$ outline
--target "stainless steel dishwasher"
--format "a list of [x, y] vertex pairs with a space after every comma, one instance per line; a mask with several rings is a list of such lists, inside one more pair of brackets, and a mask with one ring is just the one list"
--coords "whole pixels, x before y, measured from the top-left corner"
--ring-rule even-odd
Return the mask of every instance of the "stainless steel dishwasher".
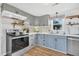
[[79, 56], [79, 37], [69, 37], [68, 40], [68, 54], [75, 55], [75, 56]]

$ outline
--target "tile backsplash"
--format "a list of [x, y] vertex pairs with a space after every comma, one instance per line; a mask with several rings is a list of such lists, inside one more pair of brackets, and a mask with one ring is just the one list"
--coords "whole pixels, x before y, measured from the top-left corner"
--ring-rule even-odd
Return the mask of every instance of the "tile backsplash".
[[30, 32], [49, 32], [50, 27], [48, 26], [30, 26]]

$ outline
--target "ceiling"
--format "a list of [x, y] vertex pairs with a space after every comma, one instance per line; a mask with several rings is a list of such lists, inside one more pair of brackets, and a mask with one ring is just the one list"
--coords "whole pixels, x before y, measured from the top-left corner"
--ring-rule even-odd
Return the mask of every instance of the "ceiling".
[[79, 9], [79, 4], [77, 3], [7, 3], [14, 6], [20, 9], [33, 15], [36, 16], [49, 15], [53, 15], [51, 16], [55, 15], [56, 11], [57, 12], [60, 14], [68, 14], [71, 10], [78, 9]]

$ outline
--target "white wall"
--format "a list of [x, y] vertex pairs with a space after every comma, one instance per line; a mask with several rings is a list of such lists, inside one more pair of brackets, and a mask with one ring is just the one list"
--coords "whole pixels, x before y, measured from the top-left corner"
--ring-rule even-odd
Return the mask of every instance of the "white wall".
[[0, 55], [6, 55], [6, 33], [4, 28], [2, 24], [2, 18], [0, 14]]
[[[0, 56], [1, 54], [1, 29], [0, 30]], [[0, 17], [0, 23], [1, 21], [1, 15]], [[1, 24], [0, 27], [1, 28]]]
[[0, 56], [1, 54], [1, 6], [0, 8]]
[[11, 26], [12, 19], [4, 18], [3, 16], [3, 20], [2, 23], [4, 27], [4, 29], [12, 29], [12, 24]]

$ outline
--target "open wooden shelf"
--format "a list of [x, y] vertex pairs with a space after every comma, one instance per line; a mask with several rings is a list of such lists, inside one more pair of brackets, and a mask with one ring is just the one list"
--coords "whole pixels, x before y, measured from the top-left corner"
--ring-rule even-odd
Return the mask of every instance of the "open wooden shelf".
[[66, 16], [65, 18], [71, 19], [74, 18], [79, 18], [79, 15], [73, 15], [71, 16]]

